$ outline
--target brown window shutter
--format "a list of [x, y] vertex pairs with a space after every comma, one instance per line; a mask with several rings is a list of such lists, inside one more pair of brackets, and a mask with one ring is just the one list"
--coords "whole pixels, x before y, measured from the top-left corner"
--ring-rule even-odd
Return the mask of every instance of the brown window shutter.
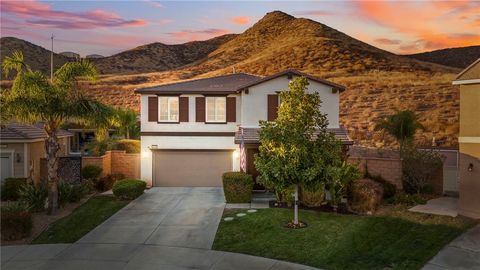
[[268, 105], [267, 107], [268, 111], [267, 115], [268, 121], [275, 121], [277, 117], [278, 101], [278, 95], [274, 94], [275, 95], [268, 95]]
[[226, 118], [227, 122], [236, 122], [236, 98], [234, 97], [227, 97], [226, 100]]
[[158, 122], [158, 97], [148, 97], [148, 121], [151, 122]]
[[189, 120], [189, 97], [179, 97], [179, 122], [188, 122]]
[[196, 122], [205, 122], [205, 97], [196, 97]]

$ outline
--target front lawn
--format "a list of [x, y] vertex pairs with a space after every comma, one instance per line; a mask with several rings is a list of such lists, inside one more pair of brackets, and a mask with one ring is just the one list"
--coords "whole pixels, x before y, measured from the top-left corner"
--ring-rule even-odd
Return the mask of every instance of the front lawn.
[[292, 219], [293, 211], [289, 209], [262, 209], [255, 213], [250, 213], [242, 217], [237, 217], [235, 213], [247, 211], [234, 210], [228, 210], [224, 213], [224, 217], [235, 217], [233, 221], [222, 221], [219, 227], [214, 244], [214, 249], [248, 254], [299, 263], [327, 269], [419, 269], [445, 245], [473, 225], [473, 222], [467, 219], [436, 216], [409, 212], [405, 208], [395, 207], [378, 216], [366, 216], [338, 215], [301, 210], [299, 214], [300, 219], [308, 224], [307, 228], [294, 230], [285, 228], [285, 223]]
[[129, 201], [125, 201], [119, 200], [112, 196], [96, 196], [91, 198], [85, 203], [76, 209], [68, 216], [57, 221], [51, 225], [34, 240], [31, 244], [71, 243], [76, 241], [100, 224], [129, 203]]

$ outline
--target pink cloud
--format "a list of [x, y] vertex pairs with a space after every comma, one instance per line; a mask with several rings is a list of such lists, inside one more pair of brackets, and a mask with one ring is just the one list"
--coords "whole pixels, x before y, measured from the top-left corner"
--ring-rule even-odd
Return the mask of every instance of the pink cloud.
[[377, 43], [384, 45], [397, 45], [401, 43], [401, 41], [400, 40], [384, 38], [378, 38], [374, 40]]
[[249, 23], [251, 19], [251, 17], [247, 16], [236, 16], [232, 18], [231, 19], [230, 21], [235, 24], [240, 25], [245, 25]]
[[327, 16], [334, 15], [330, 12], [321, 10], [310, 10], [308, 11], [299, 11], [294, 13], [295, 15], [306, 16]]
[[204, 40], [212, 38], [218, 36], [230, 33], [230, 30], [226, 29], [208, 28], [210, 29], [196, 30], [189, 30], [191, 29], [184, 30], [168, 33], [168, 35], [172, 37], [178, 41], [187, 41]]
[[117, 27], [140, 26], [146, 25], [146, 21], [142, 20], [126, 20], [114, 13], [98, 9], [84, 12], [71, 12], [55, 10], [51, 9], [50, 5], [34, 0], [29, 0], [25, 1], [2, 1], [2, 13], [10, 14], [20, 18], [27, 18], [26, 23], [35, 26], [53, 27], [63, 29], [91, 29], [101, 27]]
[[162, 8], [163, 6], [160, 2], [151, 0], [142, 0], [145, 2], [149, 5], [156, 8]]

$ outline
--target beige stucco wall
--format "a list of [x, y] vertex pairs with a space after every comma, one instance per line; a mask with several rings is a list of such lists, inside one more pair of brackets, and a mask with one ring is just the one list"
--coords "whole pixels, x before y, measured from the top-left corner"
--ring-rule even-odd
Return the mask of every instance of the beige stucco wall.
[[[37, 141], [35, 142], [28, 143], [27, 160], [27, 164], [26, 164], [28, 172], [27, 175], [31, 175], [34, 182], [38, 182], [40, 179], [40, 159], [46, 157], [45, 145], [44, 141]], [[67, 156], [69, 153], [69, 137], [64, 137], [59, 139], [60, 149], [57, 156]]]
[[479, 62], [474, 66], [472, 67], [459, 77], [457, 80], [464, 80], [479, 79], [480, 77], [480, 62]]
[[476, 136], [480, 137], [480, 84], [473, 84], [469, 85], [461, 85], [460, 88], [460, 137], [472, 137]]
[[[22, 143], [1, 143], [2, 147], [0, 150], [2, 152], [8, 153], [12, 153], [13, 167], [13, 173], [12, 177], [25, 177], [24, 165], [25, 163], [25, 151], [24, 144]], [[17, 156], [19, 156], [20, 160], [21, 161], [17, 162]]]

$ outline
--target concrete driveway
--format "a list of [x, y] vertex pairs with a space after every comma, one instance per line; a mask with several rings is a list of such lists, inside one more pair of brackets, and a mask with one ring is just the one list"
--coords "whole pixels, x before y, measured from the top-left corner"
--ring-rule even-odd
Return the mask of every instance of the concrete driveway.
[[210, 250], [225, 206], [222, 188], [152, 188], [82, 238], [74, 244], [30, 245], [1, 247], [1, 269], [81, 270], [128, 269], [142, 270], [147, 269], [164, 269], [168, 270], [189, 269], [222, 270], [248, 269], [255, 270], [287, 270], [316, 269], [309, 267], [260, 257]]

